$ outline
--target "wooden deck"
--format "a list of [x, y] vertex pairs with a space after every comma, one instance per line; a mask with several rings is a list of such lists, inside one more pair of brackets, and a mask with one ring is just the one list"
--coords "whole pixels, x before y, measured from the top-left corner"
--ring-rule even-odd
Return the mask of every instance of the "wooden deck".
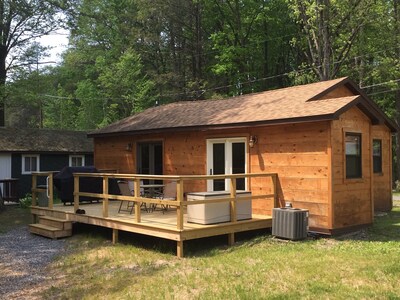
[[[172, 240], [177, 242], [177, 257], [183, 257], [183, 242], [187, 240], [220, 235], [228, 235], [228, 242], [231, 246], [235, 241], [235, 233], [272, 227], [272, 217], [265, 213], [261, 215], [251, 214], [253, 201], [261, 201], [270, 208], [277, 207], [277, 173], [214, 175], [194, 175], [178, 176], [105, 173], [74, 173], [73, 205], [53, 204], [53, 172], [32, 173], [32, 213], [36, 222], [41, 223], [43, 216], [109, 228], [113, 229], [113, 242], [118, 242], [118, 234], [120, 230]], [[187, 199], [185, 193], [192, 192], [190, 183], [194, 181], [206, 181], [216, 179], [230, 180], [230, 191], [209, 199]], [[223, 223], [204, 225], [188, 222], [187, 215], [188, 206], [197, 205], [207, 205], [209, 211], [220, 212], [219, 208], [212, 205], [227, 203], [228, 213], [219, 220], [230, 220]], [[144, 180], [176, 181], [176, 200], [168, 200], [139, 194], [141, 183]], [[256, 179], [263, 178], [269, 182], [272, 192], [261, 193], [237, 195], [236, 182], [238, 178]], [[130, 195], [118, 195], [109, 193], [109, 179], [121, 179], [133, 181], [134, 187], [134, 193]], [[102, 192], [92, 193], [80, 191], [80, 177], [102, 178]], [[171, 208], [167, 212], [157, 211], [149, 212], [139, 209], [143, 204], [149, 206], [167, 205]], [[136, 203], [132, 215], [127, 212], [117, 213], [121, 201]], [[240, 214], [240, 218], [249, 217], [245, 220], [238, 220], [238, 208], [241, 201], [252, 201], [247, 207], [249, 211], [244, 216]], [[45, 208], [37, 206], [37, 194], [47, 192], [49, 202]], [[47, 176], [48, 190], [37, 186], [37, 176]], [[101, 203], [84, 204], [79, 201], [81, 196], [97, 199], [102, 199]], [[84, 210], [86, 214], [76, 214], [80, 210]], [[41, 227], [39, 223], [36, 227]]]
[[[252, 219], [233, 222], [229, 222], [216, 224], [204, 225], [187, 222], [187, 213], [184, 214], [184, 222], [182, 230], [177, 229], [176, 209], [170, 209], [164, 213], [160, 210], [156, 210], [152, 212], [141, 211], [141, 223], [136, 223], [134, 212], [130, 215], [128, 212], [118, 213], [120, 201], [109, 201], [109, 217], [103, 217], [103, 207], [102, 203], [80, 203], [80, 209], [86, 210], [84, 215], [74, 213], [74, 205], [55, 204], [52, 208], [35, 206], [31, 208], [31, 213], [35, 216], [50, 216], [75, 222], [99, 226], [113, 229], [113, 242], [117, 242], [119, 230], [152, 236], [177, 241], [178, 243], [178, 256], [183, 256], [183, 241], [200, 238], [226, 234], [230, 237], [233, 233], [261, 229], [272, 228], [272, 216], [252, 215]], [[234, 238], [230, 239], [230, 243], [234, 244]]]

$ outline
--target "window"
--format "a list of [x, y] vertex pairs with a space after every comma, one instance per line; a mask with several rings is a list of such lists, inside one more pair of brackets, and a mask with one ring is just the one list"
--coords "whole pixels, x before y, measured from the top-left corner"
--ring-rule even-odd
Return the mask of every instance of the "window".
[[373, 172], [376, 173], [382, 173], [382, 144], [381, 140], [374, 139], [373, 142]]
[[362, 153], [361, 148], [361, 134], [351, 133], [345, 133], [345, 142], [346, 164], [346, 179], [360, 178], [362, 177], [361, 154]]
[[36, 172], [40, 171], [39, 168], [39, 155], [22, 155], [22, 174], [31, 174], [32, 172]]
[[77, 167], [84, 166], [85, 164], [85, 159], [84, 155], [70, 155], [69, 158], [69, 166], [72, 167]]

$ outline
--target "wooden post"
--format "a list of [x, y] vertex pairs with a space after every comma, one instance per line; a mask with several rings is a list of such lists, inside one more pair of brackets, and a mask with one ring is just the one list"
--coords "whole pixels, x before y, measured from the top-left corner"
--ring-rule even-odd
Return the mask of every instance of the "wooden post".
[[183, 242], [184, 241], [177, 241], [177, 256], [178, 258], [182, 258], [184, 257]]
[[[232, 198], [234, 199], [230, 201], [230, 221], [232, 222], [236, 222], [237, 220], [237, 202], [236, 195], [237, 197], [236, 190], [236, 178], [232, 178], [231, 176], [230, 181], [230, 198]], [[235, 241], [235, 236], [233, 232], [228, 234], [228, 242], [229, 246], [230, 246], [234, 245]]]
[[103, 176], [103, 212], [103, 217], [106, 218], [108, 217], [109, 200], [108, 196], [109, 190], [108, 182], [108, 178], [107, 176]]
[[234, 199], [230, 201], [230, 218], [231, 222], [236, 222], [237, 218], [237, 208], [236, 189], [236, 178], [230, 178], [230, 198], [232, 198]]
[[[183, 230], [184, 225], [183, 216], [183, 212], [184, 208], [182, 204], [183, 200], [184, 202], [183, 184], [183, 180], [181, 179], [180, 178], [177, 182], [177, 204], [178, 202], [177, 211], [177, 229], [179, 230]], [[183, 243], [182, 246], [183, 248]], [[179, 244], [178, 247], [179, 249]]]
[[76, 212], [79, 208], [79, 177], [78, 175], [74, 175], [74, 210], [75, 214]]
[[37, 206], [37, 195], [36, 191], [37, 185], [37, 176], [36, 174], [32, 174], [32, 206]]
[[47, 186], [49, 194], [49, 198], [48, 207], [51, 209], [53, 209], [54, 199], [53, 179], [53, 173], [51, 172], [48, 177], [48, 186]]
[[[140, 196], [140, 179], [138, 178], [134, 178], [134, 195], [136, 201]], [[141, 206], [141, 202], [135, 202], [135, 220], [138, 224], [139, 223], [141, 222], [141, 212], [140, 208]]]
[[118, 229], [114, 229], [113, 227], [112, 232], [112, 244], [116, 245], [114, 244], [118, 243], [119, 231]]
[[273, 208], [277, 208], [279, 206], [278, 203], [277, 186], [277, 174], [273, 174], [271, 178], [272, 178], [273, 186], [274, 201]]

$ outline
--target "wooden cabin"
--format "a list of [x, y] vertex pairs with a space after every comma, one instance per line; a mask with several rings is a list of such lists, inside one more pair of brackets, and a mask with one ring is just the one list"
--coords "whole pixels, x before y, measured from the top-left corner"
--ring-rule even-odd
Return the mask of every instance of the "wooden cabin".
[[[252, 173], [278, 173], [279, 205], [284, 206], [288, 201], [296, 208], [309, 209], [309, 230], [330, 234], [351, 230], [373, 223], [374, 211], [389, 211], [392, 207], [392, 135], [398, 128], [348, 77], [333, 80], [246, 95], [220, 100], [188, 101], [173, 103], [154, 107], [88, 134], [94, 138], [94, 164], [99, 169], [115, 169], [122, 173], [178, 175], [190, 175]], [[229, 189], [229, 182], [225, 180], [210, 180], [185, 186], [185, 192]], [[244, 179], [237, 182], [237, 189], [250, 190], [254, 196], [268, 191], [271, 187], [256, 179]], [[253, 213], [271, 215], [272, 203], [253, 201]]]
[[[14, 128], [6, 127], [0, 129], [0, 180], [6, 180], [0, 184], [0, 190], [7, 191], [5, 185], [8, 179], [12, 178], [14, 182], [18, 182], [18, 187], [16, 188], [15, 201], [31, 192], [32, 184], [31, 172], [50, 171], [58, 171], [67, 166], [93, 165], [93, 143], [91, 139], [87, 139], [87, 133], [82, 131], [52, 130], [46, 129], [24, 128]], [[45, 184], [45, 178], [41, 178], [40, 184]]]

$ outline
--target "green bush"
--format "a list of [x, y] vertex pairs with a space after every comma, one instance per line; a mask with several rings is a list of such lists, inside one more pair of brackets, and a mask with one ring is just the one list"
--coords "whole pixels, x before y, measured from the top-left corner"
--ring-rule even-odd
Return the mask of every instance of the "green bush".
[[29, 193], [24, 196], [26, 197], [20, 198], [20, 207], [23, 208], [27, 208], [31, 206], [32, 204], [32, 195]]

